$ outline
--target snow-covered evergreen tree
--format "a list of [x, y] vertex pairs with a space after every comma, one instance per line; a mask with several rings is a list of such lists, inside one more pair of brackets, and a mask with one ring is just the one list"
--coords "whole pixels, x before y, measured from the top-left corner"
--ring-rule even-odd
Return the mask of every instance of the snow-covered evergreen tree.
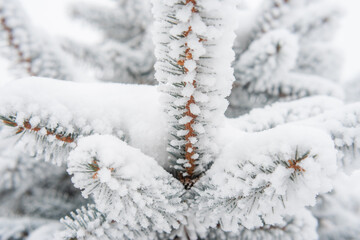
[[[65, 66], [60, 48], [28, 43], [42, 41], [32, 30], [28, 22], [8, 11], [21, 11], [15, 0], [1, 0], [3, 31], [8, 46], [28, 74], [39, 76], [10, 82], [0, 90], [0, 106], [1, 134], [8, 137], [1, 144], [0, 194], [1, 202], [0, 239], [52, 239], [55, 232], [57, 239], [306, 239], [356, 238], [359, 227], [359, 204], [347, 198], [359, 200], [359, 195], [341, 187], [359, 176], [353, 173], [359, 166], [357, 141], [360, 131], [360, 107], [358, 103], [346, 105], [339, 99], [322, 96], [281, 103], [253, 110], [248, 114], [232, 119], [226, 118], [224, 114], [228, 104], [226, 100], [233, 88], [230, 104], [241, 102], [229, 110], [231, 115], [284, 98], [289, 99], [317, 94], [341, 95], [335, 84], [314, 75], [328, 77], [329, 56], [338, 56], [312, 42], [320, 35], [327, 41], [334, 14], [330, 11], [321, 11], [324, 1], [269, 1], [255, 25], [246, 36], [236, 37], [236, 22], [241, 22], [236, 0], [152, 0], [154, 21], [153, 35], [155, 48], [154, 54], [149, 38], [150, 12], [136, 15], [142, 1], [116, 1], [122, 8], [116, 10], [110, 19], [104, 17], [110, 10], [76, 7], [78, 13], [102, 28], [108, 40], [105, 47], [109, 52], [102, 54], [79, 47], [78, 56], [87, 56], [103, 72], [102, 79], [139, 83], [132, 85], [113, 83], [74, 83], [38, 77], [67, 79], [68, 68], [47, 66], [47, 62], [58, 62], [57, 66]], [[140, 73], [155, 60], [150, 56], [156, 56], [155, 77], [159, 86], [141, 86], [147, 79], [153, 82], [152, 71]], [[36, 53], [41, 64], [33, 67], [34, 60], [22, 62], [22, 48]], [[13, 41], [17, 31], [29, 33], [31, 37]], [[59, 54], [53, 54], [47, 61], [46, 52], [56, 50]], [[53, 220], [64, 216], [62, 227]], [[121, 71], [106, 75], [118, 65]], [[124, 29], [123, 35], [108, 29]], [[108, 57], [115, 48], [120, 55]], [[301, 21], [303, 12], [310, 18]], [[31, 158], [19, 150], [24, 150], [36, 159]], [[334, 206], [341, 208], [342, 212], [334, 211]], [[319, 64], [305, 65], [311, 60]], [[235, 53], [231, 49], [235, 39]], [[79, 198], [79, 189], [85, 199]], [[235, 59], [234, 70], [230, 66]]]
[[[337, 26], [341, 12], [339, 6], [328, 0], [311, 1], [301, 0], [265, 0], [259, 13], [255, 13], [255, 22], [253, 14], [249, 17], [245, 8], [239, 12], [241, 19], [235, 43], [236, 58], [234, 62], [235, 76], [236, 80], [229, 99], [230, 105], [227, 111], [228, 116], [235, 117], [245, 113], [256, 107], [260, 107], [278, 101], [292, 100], [308, 96], [325, 94], [337, 97], [343, 97], [342, 89], [337, 83], [341, 66], [341, 55], [330, 43]], [[130, 82], [153, 84], [153, 73], [150, 69], [155, 61], [153, 54], [153, 46], [148, 42], [152, 19], [149, 15], [149, 0], [141, 1], [117, 0], [114, 8], [106, 8], [99, 6], [80, 4], [73, 6], [72, 15], [76, 18], [82, 19], [103, 31], [104, 43], [98, 46], [84, 46], [75, 43], [65, 42], [65, 48], [80, 59], [85, 59], [100, 69], [102, 79], [113, 81]], [[244, 25], [252, 21], [254, 22], [250, 28]], [[140, 58], [136, 59], [140, 48], [142, 52]], [[122, 29], [115, 32], [113, 28]]]

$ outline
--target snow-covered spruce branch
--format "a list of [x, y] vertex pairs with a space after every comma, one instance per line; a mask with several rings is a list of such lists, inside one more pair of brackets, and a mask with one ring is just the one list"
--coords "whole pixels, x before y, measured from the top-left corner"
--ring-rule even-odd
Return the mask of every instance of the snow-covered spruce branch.
[[164, 232], [170, 233], [174, 229], [178, 228], [180, 223], [185, 223], [183, 212], [187, 207], [186, 203], [182, 203], [181, 196], [185, 193], [182, 184], [171, 175], [164, 170], [155, 160], [145, 155], [139, 150], [131, 147], [122, 141], [112, 136], [101, 135], [94, 135], [80, 140], [76, 149], [70, 154], [68, 166], [68, 172], [73, 175], [72, 181], [74, 182], [75, 186], [83, 190], [84, 197], [92, 196], [96, 204], [96, 208], [102, 213], [106, 215], [106, 222], [114, 221], [126, 238], [133, 239], [139, 238], [138, 234], [142, 234], [149, 235]]
[[271, 0], [267, 1], [264, 1], [264, 6], [262, 7], [263, 9], [260, 14], [253, 30], [251, 39], [249, 43], [265, 34], [270, 31], [280, 26], [280, 21], [290, 10], [291, 9], [289, 5], [297, 2], [297, 3], [302, 2], [304, 1], [302, 0], [298, 1], [290, 0]]
[[155, 58], [153, 54], [153, 48], [150, 37], [150, 33], [146, 35], [142, 41], [134, 46], [130, 44], [107, 40], [95, 46], [91, 45], [84, 45], [68, 40], [62, 40], [62, 49], [72, 55], [79, 60], [84, 61], [93, 66], [96, 71], [97, 77], [103, 81], [112, 82], [153, 85], [155, 84], [154, 73], [154, 68]]
[[[319, 129], [300, 127], [296, 129], [291, 127], [280, 127], [257, 134], [249, 134], [230, 128], [224, 131], [221, 142], [228, 143], [222, 146], [223, 151], [207, 174], [193, 187], [198, 194], [196, 205], [198, 209], [197, 214], [199, 221], [208, 226], [214, 227], [218, 224], [226, 231], [237, 232], [239, 224], [249, 229], [254, 229], [265, 225], [284, 224], [283, 216], [295, 214], [305, 206], [314, 205], [318, 194], [331, 190], [331, 179], [336, 171], [336, 152], [331, 137]], [[231, 136], [231, 143], [227, 139]]]
[[[28, 78], [12, 82], [0, 90], [0, 107], [1, 123], [6, 124], [4, 130], [11, 129], [13, 134], [20, 133], [24, 137], [31, 136], [27, 140], [32, 148], [34, 140], [39, 140], [40, 145], [34, 146], [36, 154], [45, 151], [48, 158], [59, 163], [65, 160], [68, 153], [75, 145], [75, 140], [81, 136], [87, 136], [91, 134], [112, 134], [128, 142], [131, 146], [138, 147], [145, 153], [157, 159], [163, 166], [166, 162], [166, 157], [164, 151], [166, 143], [163, 139], [165, 135], [165, 118], [158, 101], [159, 96], [155, 87], [112, 84], [87, 84], [66, 82], [37, 78]], [[105, 97], [93, 97], [95, 96], [107, 96]]]
[[101, 239], [105, 240], [122, 239], [126, 240], [133, 239], [160, 239], [161, 234], [157, 233], [145, 232], [135, 232], [127, 227], [112, 221], [107, 220], [106, 215], [105, 215], [97, 210], [95, 205], [88, 205], [87, 207], [83, 207], [77, 210], [61, 220], [66, 229], [59, 232], [55, 235], [55, 240], [66, 240], [70, 239], [83, 240], [96, 240]]
[[289, 103], [278, 103], [263, 109], [255, 109], [248, 114], [236, 119], [232, 119], [226, 120], [230, 125], [240, 130], [248, 132], [259, 132], [277, 127], [284, 124], [289, 124], [295, 127], [299, 125], [312, 127], [323, 130], [331, 136], [338, 151], [337, 155], [338, 159], [338, 164], [348, 172], [352, 172], [360, 167], [360, 163], [357, 159], [360, 153], [360, 149], [358, 141], [358, 135], [360, 130], [359, 113], [359, 104], [350, 104], [345, 106], [340, 100], [327, 97], [313, 97], [303, 99]]
[[150, 25], [153, 21], [151, 16], [150, 5], [150, 1], [144, 1], [135, 0], [131, 1], [117, 1], [114, 8], [106, 8], [94, 5], [84, 6], [84, 3], [73, 5], [72, 12], [73, 17], [82, 19], [93, 25], [101, 30], [106, 38], [100, 43], [95, 46], [86, 46], [70, 41], [63, 41], [62, 46], [64, 50], [74, 56], [81, 61], [89, 63], [97, 69], [98, 78], [104, 81], [120, 82], [125, 83], [148, 84], [152, 85], [156, 83], [154, 76], [154, 68], [155, 58], [153, 52], [154, 47], [151, 40]]
[[93, 4], [89, 4], [85, 5], [84, 3], [73, 4], [71, 7], [71, 16], [75, 18], [81, 19], [90, 24], [102, 30], [106, 36], [107, 39], [113, 39], [121, 42], [125, 42], [138, 39], [130, 44], [135, 44], [139, 42], [146, 33], [147, 35], [149, 23], [153, 22], [150, 9], [150, 1], [146, 0], [137, 0], [127, 1], [121, 0], [123, 1], [117, 1], [115, 8], [105, 7]]
[[285, 30], [272, 30], [261, 37], [261, 38], [252, 42], [249, 48], [240, 58], [235, 64], [235, 76], [237, 80], [234, 87], [242, 87], [247, 89], [251, 92], [256, 90], [261, 91], [270, 87], [268, 85], [273, 84], [272, 79], [279, 80], [278, 78], [285, 73], [294, 68], [298, 52], [298, 43], [295, 35], [293, 35]]
[[344, 107], [344, 103], [340, 99], [324, 96], [315, 96], [301, 99], [295, 101], [274, 103], [263, 108], [257, 108], [245, 115], [231, 119], [227, 119], [227, 123], [236, 128], [245, 132], [261, 132], [285, 124], [302, 120], [320, 115], [327, 111], [337, 109]]
[[339, 51], [330, 46], [326, 43], [332, 40], [342, 15], [342, 8], [334, 1], [307, 1], [301, 0], [297, 1], [291, 0], [271, 0], [266, 2], [266, 5], [259, 17], [258, 23], [253, 30], [253, 35], [257, 37], [250, 40], [249, 45], [257, 38], [261, 38], [265, 34], [276, 29], [285, 29], [298, 37], [299, 43], [299, 55], [296, 66], [296, 71], [311, 74], [315, 74], [335, 80], [339, 77], [341, 60]]
[[70, 80], [74, 78], [72, 69], [67, 62], [66, 56], [62, 52], [58, 45], [50, 40], [50, 38], [34, 29], [31, 25], [18, 0], [0, 0], [0, 30], [1, 52], [14, 62], [13, 66], [14, 70], [21, 69], [21, 73], [16, 71], [16, 75], [25, 76], [35, 76], [48, 77], [66, 80]]
[[[85, 134], [78, 134], [79, 141], [77, 141], [76, 148], [71, 152], [69, 160], [69, 170], [74, 176], [75, 186], [85, 190], [84, 195], [92, 193], [98, 208], [111, 219], [119, 223], [118, 225], [131, 230], [135, 235], [129, 234], [130, 238], [134, 238], [137, 232], [154, 232], [170, 231], [184, 221], [182, 215], [177, 213], [186, 207], [181, 203], [180, 197], [184, 187], [175, 179], [150, 158], [114, 137], [105, 137], [95, 136], [84, 138]], [[102, 102], [98, 99], [92, 99], [86, 98], [87, 94], [92, 98], [96, 93], [100, 94], [102, 90], [99, 84], [91, 85], [59, 82], [33, 78], [16, 81], [9, 84], [2, 95], [0, 113], [14, 111], [12, 107], [19, 110], [17, 114], [18, 119], [3, 119], [4, 123], [10, 127], [37, 133], [42, 130], [34, 129], [31, 119], [24, 121], [27, 115], [32, 116], [46, 116], [45, 122], [73, 128], [78, 127], [77, 114], [81, 115], [83, 124], [81, 129], [86, 129], [86, 125], [90, 120], [97, 119], [93, 124], [98, 128], [89, 128], [89, 134], [99, 133], [104, 134], [117, 134], [111, 127], [123, 122], [124, 126], [133, 123], [133, 126], [127, 126], [128, 142], [137, 145], [143, 145], [135, 140], [136, 135], [139, 141], [146, 141], [146, 136], [138, 136], [138, 131], [144, 132], [139, 125], [143, 124], [148, 134], [150, 129], [154, 129], [154, 135], [145, 144], [152, 144], [147, 148], [154, 156], [161, 160], [159, 153], [154, 153], [153, 150], [160, 147], [165, 153], [165, 146], [161, 146], [163, 138], [161, 134], [163, 127], [158, 118], [163, 115], [158, 103], [151, 105], [158, 100], [158, 95], [153, 87], [134, 87], [124, 85], [125, 89], [120, 90], [122, 85], [109, 85], [104, 88], [108, 98]], [[113, 169], [115, 175], [109, 186], [105, 183], [102, 188], [97, 185], [106, 179], [106, 169]], [[137, 89], [138, 94], [142, 96], [143, 100], [129, 106], [129, 101], [136, 93], [128, 88]], [[106, 115], [105, 107], [113, 102], [120, 103], [118, 111], [114, 110]], [[46, 91], [34, 98], [29, 90], [38, 88], [40, 85]], [[84, 109], [84, 104], [90, 104], [95, 109], [86, 109], [85, 112], [79, 113], [78, 109]], [[10, 91], [19, 87], [26, 85], [30, 87], [23, 91]], [[144, 167], [144, 173], [139, 175], [138, 170], [134, 171], [140, 165]], [[79, 156], [91, 153], [97, 154], [85, 159]], [[101, 122], [106, 119], [116, 121], [113, 126], [111, 122]], [[31, 105], [27, 104], [27, 96], [32, 98]], [[108, 203], [114, 203], [118, 208], [118, 212], [114, 211], [113, 205]], [[87, 88], [83, 95], [77, 90]], [[59, 94], [50, 94], [55, 88]], [[103, 168], [103, 164], [110, 164], [109, 168]], [[144, 97], [144, 91], [146, 90], [149, 97]], [[90, 170], [87, 174], [81, 167]], [[139, 121], [132, 122], [138, 115]], [[170, 215], [171, 205], [174, 210]], [[107, 124], [108, 129], [100, 123]], [[111, 88], [115, 94], [111, 96]], [[75, 101], [75, 93], [79, 99]], [[153, 126], [161, 124], [157, 129]], [[144, 108], [143, 114], [138, 114]], [[123, 219], [123, 214], [129, 217]], [[153, 115], [154, 121], [149, 120]], [[115, 152], [112, 156], [110, 149]], [[119, 161], [122, 155], [123, 162]], [[112, 109], [117, 109], [112, 104]], [[93, 145], [86, 141], [94, 142]], [[153, 124], [152, 128], [147, 124]], [[148, 180], [152, 176], [153, 181]], [[91, 162], [86, 164], [87, 159]], [[131, 91], [131, 96], [127, 95]], [[153, 141], [158, 138], [158, 142]], [[100, 148], [96, 152], [96, 147]], [[138, 210], [143, 208], [143, 212]]]
[[317, 239], [316, 226], [316, 219], [311, 215], [310, 211], [304, 209], [296, 213], [296, 215], [284, 216], [284, 222], [280, 224], [265, 225], [261, 227], [250, 229], [240, 225], [238, 226], [237, 230], [232, 232], [223, 230], [220, 223], [214, 228], [210, 228], [205, 231], [201, 231], [202, 225], [196, 222], [192, 227], [189, 223], [183, 229], [179, 229], [174, 233], [169, 235], [163, 234], [158, 234], [158, 239], [179, 239], [214, 240], [237, 240], [242, 239], [247, 240], [251, 240], [255, 239], [260, 240], [287, 239], [303, 240], [304, 239]]
[[317, 1], [311, 4], [310, 4], [304, 9], [297, 9], [293, 12], [292, 16], [288, 18], [289, 25], [288, 29], [299, 37], [300, 48], [296, 66], [296, 71], [309, 74], [315, 74], [336, 81], [339, 79], [343, 60], [341, 52], [331, 44], [342, 15], [342, 9], [340, 5], [332, 1]]
[[231, 48], [235, 36], [234, 32], [235, 26], [233, 22], [236, 17], [235, 12], [236, 8], [234, 0], [216, 0], [212, 1], [198, 0], [173, 0], [169, 1], [159, 0], [154, 0], [155, 31], [154, 38], [156, 47], [155, 54], [158, 60], [155, 66], [157, 79], [164, 94], [164, 104], [168, 114], [169, 136], [169, 151], [176, 178], [180, 179], [189, 188], [196, 180], [212, 163], [218, 148], [214, 145], [212, 140], [216, 135], [216, 129], [228, 104], [224, 98], [230, 93], [232, 83], [234, 79], [231, 64], [234, 54]]
[[296, 213], [296, 215], [288, 216], [284, 217], [284, 224], [268, 225], [250, 230], [240, 225], [237, 232], [225, 232], [219, 228], [213, 229], [202, 239], [211, 240], [254, 240], [252, 239], [261, 240], [286, 239], [298, 240], [305, 239], [317, 239], [316, 227], [316, 221], [309, 211], [304, 209], [303, 211]]
[[[27, 137], [25, 141], [31, 141], [33, 139], [36, 143], [36, 147], [32, 146], [29, 150], [35, 155], [44, 156], [46, 161], [50, 161], [54, 163], [61, 164], [61, 162], [65, 160], [67, 154], [71, 149], [75, 147], [74, 143], [79, 133], [75, 131], [69, 131], [62, 126], [58, 124], [52, 125], [56, 127], [47, 126], [48, 119], [41, 121], [39, 117], [22, 116], [20, 113], [15, 115], [5, 116], [0, 115], [0, 119], [5, 126], [9, 127], [14, 128], [13, 135], [19, 135], [21, 138], [25, 136]], [[34, 137], [30, 140], [30, 136]]]
[[342, 7], [337, 1], [329, 0], [321, 0], [319, 1], [304, 1], [307, 3], [300, 7], [293, 7], [291, 11], [282, 21], [282, 22], [289, 31], [299, 36], [299, 39], [302, 44], [314, 42], [326, 42], [332, 40], [335, 34], [335, 30], [339, 26], [340, 20], [343, 14]]
[[[113, 231], [109, 233], [106, 232], [107, 227], [115, 224], [110, 222], [106, 222], [106, 216], [101, 213], [96, 209], [95, 205], [88, 205], [87, 207], [83, 207], [75, 211], [77, 212], [71, 212], [70, 216], [66, 216], [65, 218], [61, 219], [62, 224], [67, 228], [56, 235], [56, 239], [75, 239], [79, 240], [86, 239], [91, 240], [102, 239], [107, 240], [112, 239], [116, 239], [116, 235], [121, 236], [122, 234], [118, 232]], [[110, 236], [107, 234], [111, 234]]]
[[334, 31], [333, 30], [337, 25], [342, 14], [341, 7], [333, 1], [326, 1], [322, 0], [318, 1], [296, 0], [270, 0], [265, 2], [263, 9], [259, 15], [257, 23], [253, 30], [253, 40], [260, 37], [270, 31], [279, 28], [286, 28], [291, 32], [299, 36], [301, 41], [325, 41], [330, 39]]
[[267, 84], [269, 88], [262, 88], [261, 84], [258, 89], [252, 89], [250, 92], [249, 86], [255, 86], [250, 83], [244, 86], [238, 85], [237, 80], [234, 84], [233, 91], [229, 98], [230, 105], [226, 113], [229, 117], [235, 117], [247, 113], [254, 108], [260, 108], [276, 102], [284, 102], [313, 96], [322, 95], [336, 97], [340, 99], [344, 99], [344, 93], [339, 85], [321, 77], [314, 75], [310, 75], [290, 72], [282, 75], [277, 80], [273, 79]]
[[[280, 100], [282, 101], [296, 99], [308, 96], [317, 95], [327, 95], [341, 98], [343, 94], [338, 85], [326, 79], [314, 75], [291, 72], [297, 67], [298, 48], [298, 44], [296, 36], [283, 29], [278, 29], [270, 31], [251, 43], [247, 51], [243, 53], [238, 61], [234, 65], [236, 78], [231, 95], [229, 98], [230, 106], [227, 111], [227, 115], [233, 117], [247, 112], [253, 108], [263, 106]], [[329, 68], [326, 64], [318, 67], [321, 68]]]
[[[77, 59], [80, 59], [86, 62], [92, 66], [96, 68], [101, 69], [103, 68], [103, 63], [100, 61], [106, 61], [100, 57], [98, 51], [98, 46], [95, 50], [93, 45], [88, 45], [80, 43], [71, 39], [63, 38], [60, 43], [63, 50]], [[99, 48], [101, 47], [100, 45]]]
[[332, 138], [337, 151], [338, 166], [347, 172], [350, 173], [360, 168], [360, 163], [359, 159], [360, 153], [360, 145], [359, 141], [360, 127], [360, 103], [354, 103], [341, 108], [327, 111], [320, 115], [295, 123], [296, 124], [315, 127], [323, 130], [328, 133]]
[[[236, 81], [229, 100], [230, 106], [227, 112], [227, 116], [234, 117], [243, 114], [256, 107], [261, 107], [279, 100], [286, 101], [314, 95], [326, 95], [342, 97], [341, 87], [332, 81], [338, 81], [342, 59], [338, 50], [334, 49], [329, 42], [334, 34], [338, 24], [341, 8], [330, 1], [283, 0], [270, 0], [265, 2], [264, 9], [259, 15], [259, 21], [252, 30], [253, 35], [247, 42], [241, 37], [237, 38], [236, 51], [236, 61], [234, 65]], [[307, 17], [307, 13], [312, 15]]]

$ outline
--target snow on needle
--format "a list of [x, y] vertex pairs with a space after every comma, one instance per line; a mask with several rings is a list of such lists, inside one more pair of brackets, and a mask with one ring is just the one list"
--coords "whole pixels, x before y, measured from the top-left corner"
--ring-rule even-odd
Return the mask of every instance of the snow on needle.
[[295, 159], [288, 160], [289, 165], [288, 168], [291, 168], [295, 170], [296, 171], [303, 172], [307, 171], [305, 169], [298, 165], [296, 165], [305, 159], [309, 157], [310, 151], [306, 152], [304, 155], [299, 158], [298, 155], [298, 149], [296, 149]]
[[[91, 170], [95, 172], [92, 177], [92, 179], [97, 179], [98, 177], [98, 172], [100, 169], [99, 165], [98, 164], [98, 160], [94, 159], [92, 162], [92, 164], [89, 164], [89, 165], [91, 169]], [[109, 168], [111, 172], [114, 172], [114, 168]]]

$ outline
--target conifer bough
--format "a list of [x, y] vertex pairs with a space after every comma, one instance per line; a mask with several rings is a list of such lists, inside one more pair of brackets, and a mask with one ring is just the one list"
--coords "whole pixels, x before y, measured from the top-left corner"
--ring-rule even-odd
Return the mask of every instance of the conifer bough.
[[[36, 155], [45, 155], [45, 159], [65, 164], [75, 186], [82, 191], [83, 196], [94, 203], [77, 210], [61, 221], [67, 228], [56, 235], [58, 239], [86, 240], [151, 239], [275, 239], [316, 239], [316, 220], [306, 208], [315, 204], [317, 195], [329, 192], [337, 169], [336, 163], [353, 166], [355, 153], [360, 152], [355, 144], [357, 137], [350, 130], [360, 130], [359, 104], [349, 105], [344, 111], [340, 102], [331, 98], [311, 98], [301, 101], [279, 104], [255, 111], [248, 115], [234, 119], [226, 119], [224, 115], [228, 102], [224, 99], [229, 95], [234, 79], [231, 63], [235, 57], [232, 48], [237, 19], [237, 0], [152, 0], [155, 20], [154, 32], [156, 63], [156, 78], [159, 82], [160, 93], [152, 86], [91, 83], [73, 83], [41, 78], [28, 78], [12, 82], [0, 89], [0, 119], [6, 131], [15, 136]], [[287, 35], [277, 31], [266, 36], [271, 39]], [[332, 125], [335, 115], [341, 115]]]
[[158, 60], [155, 66], [156, 72], [156, 77], [160, 84], [160, 89], [167, 95], [164, 102], [170, 127], [169, 142], [169, 149], [174, 175], [182, 181], [187, 188], [191, 187], [199, 176], [210, 167], [218, 151], [218, 147], [214, 143], [214, 138], [217, 134], [217, 130], [227, 106], [226, 96], [229, 95], [234, 78], [231, 63], [234, 58], [234, 54], [231, 47], [235, 37], [234, 31], [237, 25], [230, 22], [236, 21], [235, 1], [205, 1], [197, 0], [175, 1], [155, 1], [153, 10], [155, 17], [155, 32], [154, 36], [156, 47], [155, 54]]

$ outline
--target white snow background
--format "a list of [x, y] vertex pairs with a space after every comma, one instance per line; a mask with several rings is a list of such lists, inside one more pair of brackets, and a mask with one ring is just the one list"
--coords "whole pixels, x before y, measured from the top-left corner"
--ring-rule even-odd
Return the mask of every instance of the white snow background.
[[[63, 36], [89, 43], [96, 42], [100, 37], [99, 33], [84, 23], [69, 18], [68, 13], [68, 6], [72, 3], [81, 2], [102, 4], [111, 6], [114, 2], [107, 0], [25, 0], [21, 0], [30, 17], [34, 26], [36, 26], [51, 35], [56, 36]], [[338, 2], [344, 6], [345, 16], [341, 24], [340, 29], [333, 44], [343, 51], [345, 61], [341, 81], [345, 82], [353, 80], [355, 77], [359, 77], [360, 73], [359, 65], [360, 61], [360, 30], [359, 26], [360, 20], [360, 0], [342, 0]], [[12, 78], [7, 71], [7, 63], [5, 59], [0, 58], [0, 83], [3, 83]], [[255, 8], [263, 0], [244, 0], [251, 8]]]

